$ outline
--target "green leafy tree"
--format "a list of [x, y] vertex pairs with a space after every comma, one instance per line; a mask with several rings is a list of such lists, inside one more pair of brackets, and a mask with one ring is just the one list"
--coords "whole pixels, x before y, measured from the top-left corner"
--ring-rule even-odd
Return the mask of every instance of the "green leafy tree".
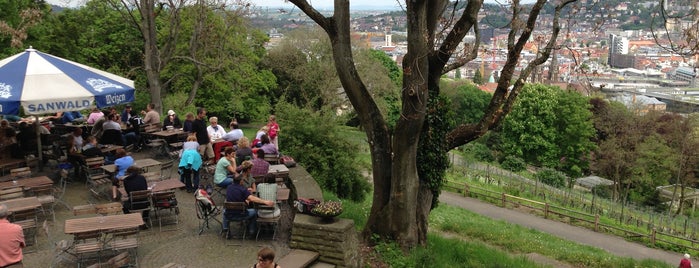
[[[289, 0], [324, 30], [330, 40], [334, 65], [345, 93], [357, 114], [362, 128], [366, 134], [371, 150], [374, 191], [372, 207], [363, 235], [365, 240], [374, 237], [397, 242], [404, 250], [423, 244], [427, 241], [427, 220], [434, 201], [434, 185], [441, 183], [440, 172], [429, 172], [434, 167], [444, 168], [441, 164], [441, 159], [446, 158], [447, 151], [479, 138], [499, 124], [502, 119], [511, 109], [526, 80], [536, 66], [543, 64], [549, 57], [561, 29], [559, 22], [561, 11], [576, 0], [556, 1], [550, 38], [541, 53], [515, 76], [514, 72], [525, 44], [530, 39], [539, 15], [548, 0], [538, 0], [526, 9], [520, 8], [520, 1], [512, 1], [510, 28], [508, 44], [508, 56], [501, 72], [495, 93], [481, 120], [474, 124], [459, 123], [454, 127], [446, 130], [434, 128], [447, 126], [450, 119], [439, 117], [448, 115], [440, 113], [441, 102], [430, 99], [440, 97], [440, 80], [443, 75], [465, 64], [476, 57], [478, 53], [477, 46], [459, 49], [466, 34], [475, 30], [476, 44], [480, 42], [478, 29], [479, 13], [483, 4], [482, 0], [452, 3], [446, 0], [430, 0], [404, 1], [407, 21], [407, 52], [403, 60], [403, 80], [400, 93], [401, 106], [400, 116], [394, 126], [390, 124], [359, 72], [352, 50], [349, 0], [335, 0], [333, 14], [322, 13], [306, 0]], [[443, 142], [445, 146], [436, 146], [427, 151], [420, 144], [432, 144], [433, 140], [425, 141], [426, 137]], [[417, 162], [418, 154], [443, 155], [423, 158], [429, 162]], [[447, 29], [439, 29], [444, 25], [448, 25]]]
[[464, 82], [464, 80], [452, 82], [442, 81], [441, 86], [441, 94], [450, 99], [450, 108], [454, 113], [456, 122], [477, 123], [484, 114], [484, 110], [488, 105], [492, 97], [492, 94], [482, 91], [475, 85], [469, 82]]
[[482, 85], [484, 82], [482, 75], [480, 71], [480, 69], [476, 69], [474, 76], [472, 81], [476, 84], [478, 85]]
[[47, 16], [51, 10], [44, 0], [0, 0], [0, 56], [8, 56], [19, 52], [25, 49], [25, 42], [30, 36], [30, 32], [33, 27], [42, 21], [42, 18]]
[[594, 147], [593, 139], [595, 132], [589, 102], [585, 97], [576, 92], [564, 91], [557, 87], [535, 84], [537, 85], [526, 85], [513, 110], [504, 121], [499, 135], [501, 143], [500, 147], [505, 155], [513, 155], [519, 157], [532, 164], [559, 169], [572, 176], [579, 176], [588, 166], [588, 155]]

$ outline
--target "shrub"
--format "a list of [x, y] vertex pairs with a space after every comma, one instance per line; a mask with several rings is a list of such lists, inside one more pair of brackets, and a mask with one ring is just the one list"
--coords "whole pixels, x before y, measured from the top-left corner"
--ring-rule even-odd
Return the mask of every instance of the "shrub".
[[535, 174], [535, 178], [545, 184], [559, 188], [565, 187], [566, 183], [566, 175], [561, 172], [548, 168], [544, 168]]
[[478, 161], [485, 162], [494, 162], [495, 158], [490, 149], [484, 144], [476, 142], [473, 142], [463, 146], [463, 152], [469, 155]]
[[508, 170], [515, 172], [517, 172], [525, 170], [526, 166], [526, 164], [524, 160], [518, 157], [510, 155], [509, 155], [504, 158], [504, 159], [501, 164], [502, 167]]
[[323, 189], [335, 193], [338, 197], [358, 201], [363, 200], [370, 189], [370, 185], [358, 170], [357, 156], [358, 148], [339, 135], [340, 127], [332, 113], [325, 114], [294, 106], [285, 102], [281, 102], [276, 106], [278, 120], [281, 127], [280, 138], [283, 152], [293, 156], [297, 162], [303, 165]]

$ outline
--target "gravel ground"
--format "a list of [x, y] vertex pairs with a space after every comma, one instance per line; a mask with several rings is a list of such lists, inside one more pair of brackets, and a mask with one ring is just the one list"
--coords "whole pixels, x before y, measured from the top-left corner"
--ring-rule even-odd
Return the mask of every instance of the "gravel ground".
[[[189, 267], [249, 267], [256, 262], [256, 252], [262, 247], [270, 247], [276, 251], [278, 258], [289, 252], [288, 244], [294, 212], [287, 203], [282, 207], [282, 218], [275, 241], [271, 239], [271, 233], [260, 234], [260, 240], [250, 239], [237, 239], [225, 240], [219, 234], [221, 228], [219, 224], [215, 222], [199, 236], [198, 229], [199, 220], [196, 216], [193, 195], [178, 189], [176, 193], [180, 210], [179, 223], [175, 225], [165, 225], [160, 232], [156, 219], [153, 227], [140, 233], [139, 237], [138, 260], [139, 267], [160, 267], [169, 263], [183, 264]], [[48, 221], [49, 229], [48, 237], [43, 231], [39, 232], [37, 245], [26, 248], [24, 260], [25, 267], [49, 267], [56, 254], [52, 246], [56, 241], [65, 239], [71, 241], [72, 237], [63, 233], [63, 227], [66, 219], [75, 218], [69, 210], [62, 206], [56, 205], [56, 222]], [[83, 181], [76, 181], [68, 185], [65, 198], [69, 206], [88, 204], [91, 198]], [[290, 169], [290, 176], [311, 177], [301, 167]], [[75, 263], [62, 261], [56, 267], [78, 267]], [[143, 153], [134, 153], [136, 159], [150, 157]], [[50, 175], [54, 170], [46, 167], [42, 174]], [[176, 176], [176, 166], [172, 174]], [[103, 199], [102, 203], [108, 202]]]

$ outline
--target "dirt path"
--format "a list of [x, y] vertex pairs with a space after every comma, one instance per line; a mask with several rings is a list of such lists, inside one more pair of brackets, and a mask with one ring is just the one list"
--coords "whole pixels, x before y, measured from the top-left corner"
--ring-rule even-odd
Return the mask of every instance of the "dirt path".
[[596, 247], [606, 250], [613, 254], [618, 256], [629, 257], [640, 260], [648, 258], [660, 260], [672, 265], [677, 265], [682, 254], [649, 248], [639, 244], [626, 241], [618, 237], [592, 231], [581, 227], [573, 226], [563, 223], [551, 220], [544, 219], [533, 215], [513, 210], [503, 208], [471, 198], [464, 197], [458, 194], [447, 192], [443, 192], [440, 196], [440, 202], [466, 209], [475, 213], [494, 219], [501, 220], [527, 227], [557, 236], [561, 238]]

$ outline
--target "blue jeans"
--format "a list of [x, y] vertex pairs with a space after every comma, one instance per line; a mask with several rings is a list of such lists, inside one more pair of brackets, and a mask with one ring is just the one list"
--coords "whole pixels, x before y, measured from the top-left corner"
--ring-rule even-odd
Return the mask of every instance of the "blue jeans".
[[246, 215], [239, 215], [233, 216], [229, 218], [224, 210], [223, 217], [223, 226], [224, 230], [228, 230], [226, 229], [229, 228], [229, 221], [236, 221], [247, 220], [248, 222], [247, 228], [248, 234], [252, 234], [255, 233], [256, 229], [256, 221], [257, 213], [255, 209], [251, 208], [250, 208], [246, 210]]
[[230, 185], [233, 183], [233, 178], [230, 176], [229, 176], [220, 183], [216, 184], [218, 186], [225, 189]]
[[187, 190], [194, 190], [199, 189], [199, 179], [200, 181], [199, 171], [197, 170], [182, 168], [182, 171], [180, 179], [185, 185]]

